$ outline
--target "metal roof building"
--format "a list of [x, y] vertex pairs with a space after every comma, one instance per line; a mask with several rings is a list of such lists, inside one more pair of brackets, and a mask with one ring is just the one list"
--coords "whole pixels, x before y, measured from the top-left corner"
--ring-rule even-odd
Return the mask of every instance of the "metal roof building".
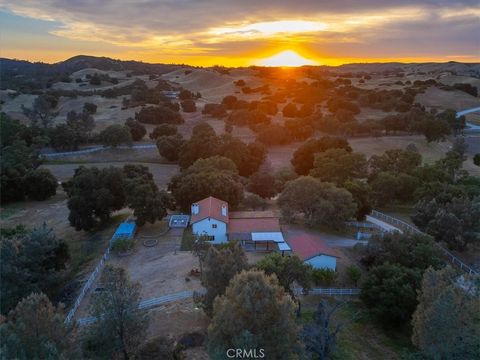
[[121, 223], [116, 230], [112, 238], [112, 240], [116, 240], [120, 238], [128, 239], [132, 239], [134, 237], [136, 230], [136, 226], [135, 222], [131, 222], [127, 221]]

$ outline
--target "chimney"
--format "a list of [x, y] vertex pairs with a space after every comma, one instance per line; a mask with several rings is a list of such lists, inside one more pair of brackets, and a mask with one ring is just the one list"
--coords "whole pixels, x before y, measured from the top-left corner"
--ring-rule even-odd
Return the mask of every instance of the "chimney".
[[192, 215], [196, 215], [199, 214], [199, 204], [197, 203], [195, 203], [191, 205], [191, 213]]
[[222, 216], [223, 216], [227, 217], [228, 215], [227, 209], [227, 205], [222, 205], [221, 212]]

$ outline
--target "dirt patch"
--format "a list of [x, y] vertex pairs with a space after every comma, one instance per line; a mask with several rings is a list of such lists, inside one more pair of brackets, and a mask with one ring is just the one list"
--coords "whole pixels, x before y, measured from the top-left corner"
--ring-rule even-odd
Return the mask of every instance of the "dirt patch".
[[[136, 163], [124, 162], [113, 162], [91, 163], [85, 162], [87, 163], [63, 164], [45, 164], [40, 167], [50, 170], [54, 176], [61, 181], [65, 181], [73, 177], [75, 171], [79, 166], [104, 168], [112, 166], [117, 167], [122, 167], [128, 164], [134, 164]], [[153, 176], [155, 182], [160, 189], [165, 189], [170, 179], [178, 170], [178, 166], [176, 165], [159, 164], [151, 163], [140, 163], [140, 164], [148, 167]]]
[[448, 141], [436, 143], [428, 143], [423, 136], [418, 135], [408, 136], [388, 136], [376, 138], [349, 138], [348, 140], [354, 151], [362, 153], [369, 157], [377, 154], [381, 154], [390, 149], [405, 149], [410, 144], [414, 144], [417, 148], [419, 152], [423, 157], [424, 162], [430, 163], [444, 156], [445, 153], [450, 149], [451, 143]]
[[205, 333], [209, 322], [209, 319], [201, 309], [195, 307], [192, 299], [185, 300], [173, 303], [153, 309], [149, 311], [151, 321], [147, 337], [152, 338], [158, 336], [162, 336], [177, 339], [184, 334], [188, 332], [200, 332]]
[[193, 291], [202, 289], [199, 278], [189, 276], [190, 269], [198, 268], [198, 259], [194, 257], [192, 253], [188, 252], [177, 252], [175, 255], [175, 250], [167, 251], [165, 249], [178, 248], [176, 240], [172, 245], [172, 239], [167, 236], [161, 238], [158, 245], [154, 247], [148, 248], [138, 243], [134, 254], [126, 257], [113, 256], [109, 262], [111, 265], [123, 267], [127, 269], [132, 281], [140, 282], [142, 286], [141, 293], [142, 299], [148, 299], [189, 290]]

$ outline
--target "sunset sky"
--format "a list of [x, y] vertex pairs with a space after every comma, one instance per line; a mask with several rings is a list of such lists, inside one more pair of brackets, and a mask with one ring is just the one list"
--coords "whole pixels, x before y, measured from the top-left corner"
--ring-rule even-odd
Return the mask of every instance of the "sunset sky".
[[37, 61], [58, 62], [79, 54], [167, 63], [183, 63], [195, 65], [212, 65], [219, 64], [227, 66], [272, 65], [283, 62], [334, 65], [353, 62], [399, 61], [410, 62], [445, 61], [480, 62], [480, 7], [478, 1], [435, 1], [391, 0], [387, 1], [329, 0], [277, 0], [273, 1], [253, 0], [232, 1], [226, 0], [117, 0], [0, 0], [0, 56]]

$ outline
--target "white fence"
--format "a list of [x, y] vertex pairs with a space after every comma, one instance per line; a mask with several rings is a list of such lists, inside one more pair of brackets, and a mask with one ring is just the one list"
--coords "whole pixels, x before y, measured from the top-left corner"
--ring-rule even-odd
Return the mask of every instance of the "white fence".
[[[194, 293], [193, 291], [184, 291], [159, 297], [141, 301], [138, 306], [139, 309], [145, 310], [159, 306], [163, 304], [185, 299], [192, 298]], [[81, 326], [84, 325], [90, 324], [96, 321], [97, 318], [93, 316], [77, 320], [77, 324]]]
[[[194, 291], [183, 291], [177, 293], [165, 295], [159, 297], [141, 301], [138, 306], [139, 309], [146, 310], [168, 303], [191, 298], [194, 296]], [[309, 290], [307, 295], [315, 295], [338, 296], [358, 296], [362, 290], [358, 288], [314, 288]], [[90, 324], [95, 322], [97, 318], [93, 316], [82, 318], [77, 320], [77, 324], [81, 326]], [[300, 295], [304, 293], [302, 288], [297, 288], [293, 290], [296, 295]], [[206, 290], [201, 290], [196, 293], [204, 294]]]
[[[372, 216], [378, 219], [386, 222], [397, 227], [406, 232], [427, 235], [413, 226], [401, 220], [395, 218], [391, 216], [375, 210], [372, 210]], [[434, 243], [442, 252], [447, 259], [454, 265], [458, 267], [462, 270], [471, 275], [472, 274], [479, 275], [480, 272], [474, 269], [463, 262], [461, 260], [446, 249], [436, 242]]]
[[95, 269], [91, 274], [79, 294], [73, 306], [68, 313], [64, 322], [68, 323], [71, 321], [85, 296], [95, 281], [97, 276], [102, 269], [105, 263], [108, 259], [110, 254], [110, 250], [112, 242], [110, 238], [108, 247]]
[[308, 295], [317, 295], [338, 296], [356, 296], [360, 295], [361, 291], [361, 289], [357, 288], [312, 288], [312, 289], [308, 291]]

